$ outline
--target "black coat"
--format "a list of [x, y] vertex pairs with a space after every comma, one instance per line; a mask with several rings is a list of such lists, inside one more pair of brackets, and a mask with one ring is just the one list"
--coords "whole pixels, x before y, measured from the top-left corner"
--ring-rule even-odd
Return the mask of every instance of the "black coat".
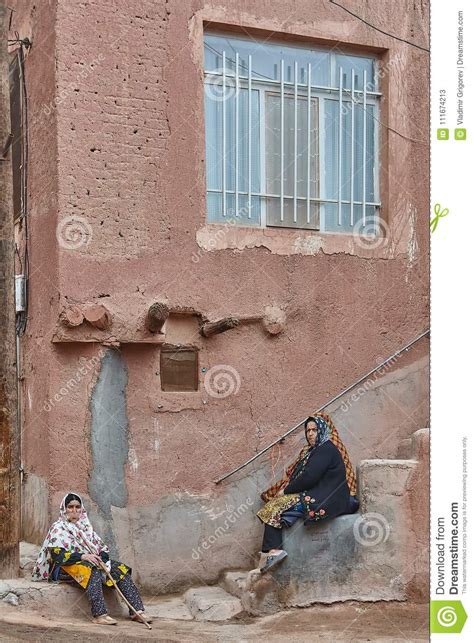
[[350, 493], [346, 478], [346, 469], [340, 452], [332, 442], [329, 440], [312, 450], [301, 474], [295, 478], [291, 479], [284, 490], [284, 494], [299, 493], [305, 509], [305, 522], [334, 517], [346, 513], [350, 513]]

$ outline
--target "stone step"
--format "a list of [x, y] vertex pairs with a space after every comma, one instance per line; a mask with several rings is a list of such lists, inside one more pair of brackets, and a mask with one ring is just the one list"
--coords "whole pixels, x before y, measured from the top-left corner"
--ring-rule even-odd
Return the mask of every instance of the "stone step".
[[185, 592], [183, 596], [193, 618], [200, 621], [222, 621], [230, 619], [239, 614], [243, 611], [241, 601], [227, 592], [222, 587], [216, 586], [204, 586], [200, 587], [191, 588]]
[[[17, 578], [0, 581], [0, 600], [27, 607], [34, 610], [39, 610], [42, 614], [61, 617], [70, 616], [72, 604], [77, 612], [90, 618], [90, 606], [84, 591], [79, 587], [65, 582], [53, 583], [40, 581], [35, 582], [28, 578]], [[112, 589], [104, 592], [108, 612], [114, 616], [126, 616], [129, 612]]]
[[148, 614], [154, 618], [162, 619], [181, 620], [192, 620], [193, 618], [189, 608], [182, 596], [164, 596], [162, 597], [154, 597], [147, 601], [146, 602], [146, 610]]

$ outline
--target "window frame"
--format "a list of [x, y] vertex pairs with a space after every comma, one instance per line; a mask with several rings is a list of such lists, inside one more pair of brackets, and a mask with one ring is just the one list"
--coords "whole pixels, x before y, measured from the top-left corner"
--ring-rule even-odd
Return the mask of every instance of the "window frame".
[[[251, 192], [252, 197], [260, 198], [260, 223], [246, 223], [245, 218], [237, 221], [229, 216], [229, 221], [210, 220], [207, 197], [208, 193], [224, 194], [223, 188], [208, 188], [208, 179], [206, 170], [206, 225], [225, 225], [231, 222], [239, 227], [261, 230], [266, 229], [280, 229], [294, 231], [311, 231], [326, 235], [355, 235], [354, 227], [358, 224], [355, 219], [351, 230], [325, 230], [324, 204], [342, 204], [363, 206], [364, 200], [346, 199], [342, 198], [332, 199], [326, 196], [324, 177], [326, 135], [325, 126], [325, 100], [332, 100], [344, 104], [352, 101], [354, 97], [360, 96], [355, 104], [362, 104], [364, 92], [361, 90], [342, 88], [342, 102], [339, 95], [340, 87], [336, 86], [337, 56], [344, 55], [366, 59], [370, 57], [373, 62], [373, 84], [370, 80], [371, 89], [365, 91], [365, 105], [373, 107], [374, 136], [373, 141], [373, 189], [374, 197], [372, 201], [365, 200], [366, 207], [373, 208], [375, 215], [368, 214], [367, 218], [375, 219], [378, 230], [380, 227], [382, 203], [380, 194], [381, 172], [380, 139], [382, 133], [380, 125], [381, 100], [383, 96], [380, 86], [380, 60], [374, 53], [336, 52], [328, 48], [312, 47], [293, 41], [278, 42], [271, 40], [268, 44], [286, 45], [306, 51], [319, 51], [329, 56], [329, 87], [311, 84], [311, 99], [318, 99], [318, 149], [317, 153], [318, 167], [317, 184], [319, 188], [318, 196], [309, 198], [318, 204], [319, 216], [319, 228], [267, 224], [267, 199], [276, 197], [267, 192], [267, 179], [265, 137], [266, 101], [267, 93], [281, 96], [280, 87], [280, 80], [271, 80], [264, 82], [251, 75], [251, 90], [258, 90], [259, 120], [259, 151], [260, 163], [259, 192]], [[204, 32], [204, 48], [206, 36], [211, 36], [239, 40], [245, 40], [243, 36], [213, 30]], [[307, 84], [297, 82], [298, 98], [307, 100]], [[216, 74], [206, 69], [204, 64], [204, 85], [211, 85]], [[288, 90], [289, 81], [284, 81], [284, 98], [294, 99], [294, 91]], [[239, 75], [239, 88], [248, 90], [248, 77]], [[235, 85], [236, 73], [229, 67], [225, 78], [232, 78]], [[232, 190], [226, 189], [227, 198], [236, 194], [235, 186]], [[234, 64], [236, 59], [225, 57], [230, 64]], [[249, 193], [238, 190], [239, 197]], [[297, 198], [307, 202], [307, 196]], [[207, 132], [205, 127], [205, 140], [207, 146]], [[366, 164], [366, 172], [371, 170]], [[290, 198], [295, 199], [294, 193]]]

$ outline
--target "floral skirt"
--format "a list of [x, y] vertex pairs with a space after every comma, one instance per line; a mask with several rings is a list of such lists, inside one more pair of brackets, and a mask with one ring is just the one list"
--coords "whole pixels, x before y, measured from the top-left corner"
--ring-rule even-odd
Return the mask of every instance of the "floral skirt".
[[[85, 562], [82, 562], [69, 565], [61, 565], [61, 571], [66, 573], [84, 588], [87, 588], [92, 572], [93, 566]], [[119, 561], [111, 560], [111, 567], [110, 572], [113, 579], [117, 582], [123, 579], [127, 573], [131, 572], [131, 569], [127, 566]], [[109, 586], [113, 585], [112, 581], [102, 572], [103, 576], [104, 576], [103, 581], [105, 585]]]
[[300, 502], [300, 494], [287, 494], [286, 495], [278, 496], [268, 501], [256, 514], [262, 522], [277, 528], [282, 528], [281, 517], [283, 512], [293, 507]]

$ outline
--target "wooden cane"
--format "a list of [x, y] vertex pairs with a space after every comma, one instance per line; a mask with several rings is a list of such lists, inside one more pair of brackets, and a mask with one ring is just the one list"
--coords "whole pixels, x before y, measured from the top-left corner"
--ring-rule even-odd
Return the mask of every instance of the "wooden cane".
[[[116, 582], [106, 566], [94, 550], [95, 549], [92, 545], [82, 533], [80, 533], [84, 546], [88, 549], [90, 553], [98, 557], [99, 563], [99, 567], [103, 570], [106, 575], [111, 581], [114, 587], [119, 595], [123, 600], [129, 608], [150, 631], [152, 628], [151, 626], [146, 620], [129, 602], [125, 597], [119, 588]], [[76, 539], [76, 534], [68, 530], [71, 535]]]
[[132, 612], [138, 617], [141, 622], [145, 624], [150, 631], [152, 628], [150, 624], [146, 621], [145, 617], [136, 610], [130, 603], [123, 594], [105, 564], [100, 560], [99, 566], [103, 570], [106, 575], [111, 581], [114, 587], [120, 596]]

